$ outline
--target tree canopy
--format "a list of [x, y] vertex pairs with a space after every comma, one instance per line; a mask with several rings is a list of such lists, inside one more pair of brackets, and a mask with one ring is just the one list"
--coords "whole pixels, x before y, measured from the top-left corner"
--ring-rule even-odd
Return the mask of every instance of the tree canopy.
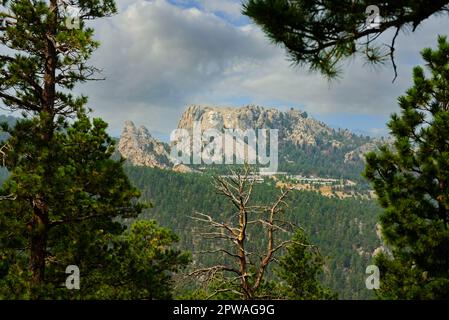
[[332, 293], [329, 289], [323, 286], [320, 282], [318, 278], [323, 271], [324, 261], [318, 248], [310, 243], [302, 230], [298, 229], [292, 238], [291, 244], [286, 248], [286, 252], [279, 260], [279, 266], [275, 271], [279, 278], [284, 281], [278, 287], [283, 297], [287, 299], [298, 300], [319, 300], [334, 299], [338, 296]]
[[449, 44], [446, 37], [439, 36], [437, 50], [427, 48], [422, 51], [422, 56], [426, 64], [428, 75], [422, 67], [415, 67], [413, 80], [414, 84], [399, 100], [401, 115], [393, 114], [388, 125], [395, 140], [393, 147], [384, 146], [378, 151], [367, 155], [366, 177], [371, 181], [385, 211], [380, 217], [383, 234], [387, 247], [376, 259], [381, 272], [381, 284], [379, 293], [381, 297], [393, 299], [438, 299], [447, 298], [449, 293], [449, 146], [447, 138], [449, 134]]
[[[85, 105], [88, 99], [84, 96], [75, 96], [70, 92], [77, 83], [92, 80], [98, 70], [94, 67], [87, 65], [87, 60], [98, 46], [97, 42], [93, 40], [93, 29], [86, 27], [84, 20], [101, 18], [115, 13], [115, 5], [113, 0], [77, 0], [67, 3], [56, 0], [2, 0], [0, 10], [0, 41], [3, 50], [0, 56], [0, 97], [4, 105], [11, 111], [18, 111], [32, 120], [22, 122], [15, 130], [11, 131], [12, 137], [3, 148], [9, 151], [2, 154], [2, 158], [7, 160], [12, 176], [6, 188], [13, 192], [5, 199], [12, 206], [32, 214], [24, 223], [28, 223], [30, 242], [29, 246], [30, 256], [31, 287], [40, 289], [45, 279], [46, 253], [48, 230], [51, 226], [53, 216], [64, 203], [56, 204], [59, 195], [56, 183], [80, 186], [85, 175], [71, 181], [64, 181], [57, 175], [84, 174], [94, 167], [96, 159], [106, 167], [108, 162], [100, 162], [105, 158], [95, 159], [95, 156], [105, 157], [109, 153], [105, 149], [110, 139], [103, 134], [96, 139], [90, 134], [101, 133], [105, 126], [97, 121], [92, 131], [84, 115]], [[97, 148], [98, 153], [86, 154], [89, 149], [83, 150], [76, 149], [81, 145], [74, 145], [68, 160], [61, 159], [57, 148], [68, 152], [71, 145], [66, 145], [67, 140], [80, 138], [86, 148]], [[82, 130], [67, 135], [60, 132], [69, 126], [70, 118], [80, 118], [73, 128]], [[84, 172], [74, 170], [71, 166], [70, 160], [82, 167], [83, 162], [92, 161], [92, 167], [86, 167]], [[73, 25], [69, 13], [70, 8], [79, 10], [79, 24]], [[90, 195], [86, 192], [82, 198], [74, 198], [72, 203], [77, 205]], [[30, 190], [23, 190], [22, 183], [29, 186]], [[23, 192], [28, 192], [27, 196], [21, 197]], [[78, 159], [76, 153], [85, 158]], [[63, 222], [69, 217], [63, 215]]]
[[[114, 0], [2, 0], [0, 10], [0, 42], [2, 46], [0, 57], [0, 98], [9, 111], [19, 111], [24, 116], [12, 127], [2, 125], [9, 138], [1, 147], [0, 159], [10, 174], [0, 191], [0, 298], [41, 299], [77, 298], [81, 299], [116, 298], [165, 298], [171, 296], [171, 275], [189, 261], [186, 255], [169, 247], [178, 240], [172, 233], [151, 222], [136, 223], [125, 234], [127, 218], [136, 218], [145, 206], [138, 202], [140, 192], [132, 186], [123, 170], [123, 160], [117, 161], [111, 159], [116, 145], [106, 131], [107, 124], [100, 119], [90, 119], [86, 111], [87, 97], [73, 95], [72, 91], [76, 84], [95, 79], [99, 69], [86, 63], [99, 44], [93, 38], [93, 29], [87, 27], [85, 21], [113, 15], [116, 11]], [[67, 266], [77, 266], [82, 277], [80, 290], [70, 291], [64, 285]], [[79, 11], [78, 16], [72, 17], [69, 11]], [[158, 286], [157, 290], [148, 284], [149, 280]]]

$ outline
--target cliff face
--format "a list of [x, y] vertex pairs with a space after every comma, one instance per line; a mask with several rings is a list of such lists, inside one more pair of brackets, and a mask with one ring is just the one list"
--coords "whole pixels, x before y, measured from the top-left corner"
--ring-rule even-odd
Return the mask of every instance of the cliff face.
[[131, 164], [137, 166], [157, 167], [160, 168], [165, 169], [170, 166], [169, 155], [168, 151], [164, 145], [164, 144], [154, 139], [145, 127], [141, 127], [137, 129], [133, 123], [127, 120], [124, 127], [118, 146], [119, 153]]
[[376, 138], [360, 146], [352, 151], [345, 154], [345, 158], [344, 162], [348, 164], [352, 163], [356, 163], [357, 161], [361, 161], [365, 162], [365, 154], [371, 151], [376, 150], [381, 146], [386, 144], [390, 146], [392, 146], [394, 141], [390, 138], [384, 139], [386, 138]]
[[279, 141], [290, 141], [297, 145], [316, 145], [316, 137], [319, 135], [333, 135], [333, 130], [325, 124], [314, 119], [308, 118], [307, 113], [292, 109], [289, 111], [285, 112], [272, 108], [265, 108], [258, 106], [248, 106], [241, 108], [223, 108], [192, 105], [184, 113], [179, 123], [178, 128], [191, 129], [195, 121], [200, 122], [203, 130], [210, 129], [258, 129], [262, 128], [271, 129], [279, 129]]
[[[337, 176], [348, 175], [359, 176], [358, 170], [363, 166], [364, 154], [369, 151], [377, 149], [379, 145], [388, 141], [358, 136], [346, 130], [335, 130], [320, 121], [308, 117], [307, 113], [294, 109], [284, 111], [252, 105], [239, 108], [204, 106], [192, 105], [186, 109], [179, 122], [178, 128], [191, 131], [195, 122], [199, 122], [202, 130], [213, 129], [221, 130], [226, 129], [277, 129], [279, 136], [279, 162], [284, 164], [281, 170], [294, 174], [303, 174]], [[169, 147], [153, 138], [145, 127], [137, 129], [132, 122], [126, 122], [119, 144], [118, 150], [125, 159], [132, 165], [164, 168], [170, 168], [184, 173], [192, 169], [187, 166], [177, 167], [174, 163], [170, 162]]]

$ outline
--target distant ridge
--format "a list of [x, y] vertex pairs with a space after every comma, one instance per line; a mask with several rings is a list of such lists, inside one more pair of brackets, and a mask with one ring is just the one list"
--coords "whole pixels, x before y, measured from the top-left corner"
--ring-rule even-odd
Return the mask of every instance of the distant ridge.
[[[287, 111], [281, 111], [275, 108], [269, 108], [253, 105], [244, 106], [239, 108], [195, 105], [190, 105], [185, 111], [179, 120], [178, 129], [192, 130], [194, 122], [199, 122], [202, 130], [213, 129], [221, 130], [226, 129], [279, 129], [280, 170], [290, 173], [339, 177], [360, 178], [360, 173], [364, 165], [364, 154], [389, 141], [382, 138], [372, 138], [352, 133], [348, 130], [334, 129], [322, 122], [312, 118], [305, 112], [293, 108]], [[132, 122], [127, 121], [120, 139], [118, 151], [131, 165], [154, 167], [169, 169], [174, 167], [169, 158], [170, 147], [151, 136], [148, 130], [144, 127], [136, 128]], [[184, 166], [182, 172], [188, 171]]]

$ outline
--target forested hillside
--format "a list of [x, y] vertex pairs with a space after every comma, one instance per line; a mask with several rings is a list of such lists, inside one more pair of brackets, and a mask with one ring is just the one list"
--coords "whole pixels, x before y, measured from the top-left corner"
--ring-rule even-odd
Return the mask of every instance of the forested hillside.
[[[364, 299], [373, 297], [365, 286], [365, 268], [370, 264], [371, 254], [380, 243], [376, 236], [375, 230], [376, 220], [379, 213], [379, 207], [374, 201], [355, 199], [338, 200], [324, 197], [316, 193], [295, 191], [290, 194], [289, 201], [289, 208], [286, 214], [286, 219], [304, 228], [310, 236], [312, 243], [320, 247], [322, 253], [326, 258], [326, 267], [327, 271], [323, 278], [323, 282], [338, 293], [340, 299]], [[127, 167], [126, 171], [131, 180], [142, 192], [142, 200], [150, 200], [154, 207], [144, 214], [145, 218], [157, 219], [163, 226], [172, 228], [180, 238], [180, 243], [183, 248], [195, 252], [208, 246], [194, 231], [198, 226], [196, 222], [190, 218], [195, 211], [207, 213], [217, 217], [225, 217], [233, 211], [223, 198], [217, 196], [211, 185], [212, 177], [208, 175], [190, 174], [180, 174], [165, 170], [136, 167]], [[277, 191], [272, 184], [265, 183], [256, 185], [255, 190], [255, 203], [275, 198]], [[213, 257], [195, 256], [198, 264]], [[258, 239], [257, 235], [252, 235], [252, 239]]]
[[[363, 145], [364, 137], [357, 137], [353, 139], [359, 144], [353, 143], [342, 144], [341, 148], [332, 148], [331, 144], [317, 136], [317, 141], [315, 146], [304, 146], [299, 148], [291, 143], [285, 143], [280, 146], [280, 153], [283, 157], [280, 158], [279, 171], [295, 174], [301, 174], [307, 176], [314, 176], [336, 178], [344, 178], [353, 180], [359, 183], [367, 183], [362, 177], [361, 173], [364, 167], [364, 162], [358, 158], [354, 161], [345, 161], [345, 155], [350, 153], [359, 145]], [[365, 138], [365, 143], [369, 139]]]
[[[371, 292], [366, 289], [364, 282], [365, 276], [364, 271], [370, 260], [371, 253], [380, 245], [375, 233], [375, 225], [379, 208], [375, 202], [361, 199], [351, 199], [341, 200], [324, 197], [316, 193], [294, 191], [290, 196], [289, 202], [290, 206], [286, 218], [304, 228], [310, 236], [312, 242], [319, 247], [326, 258], [326, 272], [323, 277], [323, 282], [338, 293], [340, 299], [359, 299], [372, 298]], [[198, 225], [190, 218], [195, 211], [209, 213], [215, 216], [225, 216], [232, 212], [229, 204], [222, 198], [217, 196], [211, 186], [212, 176], [208, 174], [180, 174], [173, 171], [129, 166], [127, 172], [132, 181], [142, 192], [142, 201], [151, 201], [153, 208], [146, 211], [143, 217], [155, 219], [163, 225], [172, 229], [180, 238], [180, 243], [183, 248], [193, 252], [207, 248], [209, 244], [203, 243], [199, 236], [192, 232]], [[310, 173], [324, 176], [335, 172], [336, 161], [332, 161], [332, 157], [323, 157], [318, 147], [301, 150], [292, 147], [287, 154], [295, 155], [291, 158], [307, 160], [294, 162], [304, 164], [311, 163], [311, 171], [303, 169]], [[256, 186], [255, 201], [262, 202], [275, 197], [276, 191], [273, 180]], [[210, 262], [213, 256], [194, 255], [198, 263]], [[0, 168], [0, 184], [9, 176], [6, 168]], [[11, 117], [1, 116], [1, 120], [13, 124], [15, 119]], [[224, 171], [210, 169], [210, 173], [220, 174]], [[316, 168], [328, 168], [321, 171]]]

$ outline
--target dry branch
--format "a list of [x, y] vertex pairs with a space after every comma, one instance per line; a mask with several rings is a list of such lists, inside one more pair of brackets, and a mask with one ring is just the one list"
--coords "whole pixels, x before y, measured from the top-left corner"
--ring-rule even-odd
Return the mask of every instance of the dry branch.
[[[295, 229], [294, 224], [284, 220], [280, 217], [288, 205], [285, 201], [290, 191], [281, 189], [280, 193], [272, 203], [263, 206], [251, 204], [255, 180], [251, 178], [251, 170], [249, 166], [245, 166], [244, 172], [236, 172], [231, 170], [231, 175], [216, 177], [214, 186], [218, 195], [225, 196], [237, 210], [228, 222], [219, 222], [210, 215], [197, 212], [191, 219], [206, 225], [209, 230], [204, 232], [200, 232], [200, 236], [206, 239], [221, 240], [221, 247], [197, 252], [201, 254], [223, 254], [231, 259], [228, 265], [217, 265], [192, 271], [189, 275], [201, 278], [203, 282], [209, 283], [214, 279], [221, 279], [222, 285], [209, 296], [213, 297], [222, 292], [235, 292], [244, 299], [253, 299], [258, 297], [257, 292], [260, 287], [269, 264], [276, 260], [276, 253], [293, 241], [285, 241], [278, 243], [275, 235], [277, 230], [289, 234]], [[267, 246], [263, 252], [259, 253], [248, 252], [248, 227], [255, 224], [260, 225], [265, 235]], [[227, 271], [233, 273], [237, 277], [230, 277], [222, 274]], [[253, 255], [259, 256], [258, 261], [253, 261], [249, 258]], [[223, 286], [232, 284], [232, 288]], [[221, 278], [216, 277], [220, 274]]]

